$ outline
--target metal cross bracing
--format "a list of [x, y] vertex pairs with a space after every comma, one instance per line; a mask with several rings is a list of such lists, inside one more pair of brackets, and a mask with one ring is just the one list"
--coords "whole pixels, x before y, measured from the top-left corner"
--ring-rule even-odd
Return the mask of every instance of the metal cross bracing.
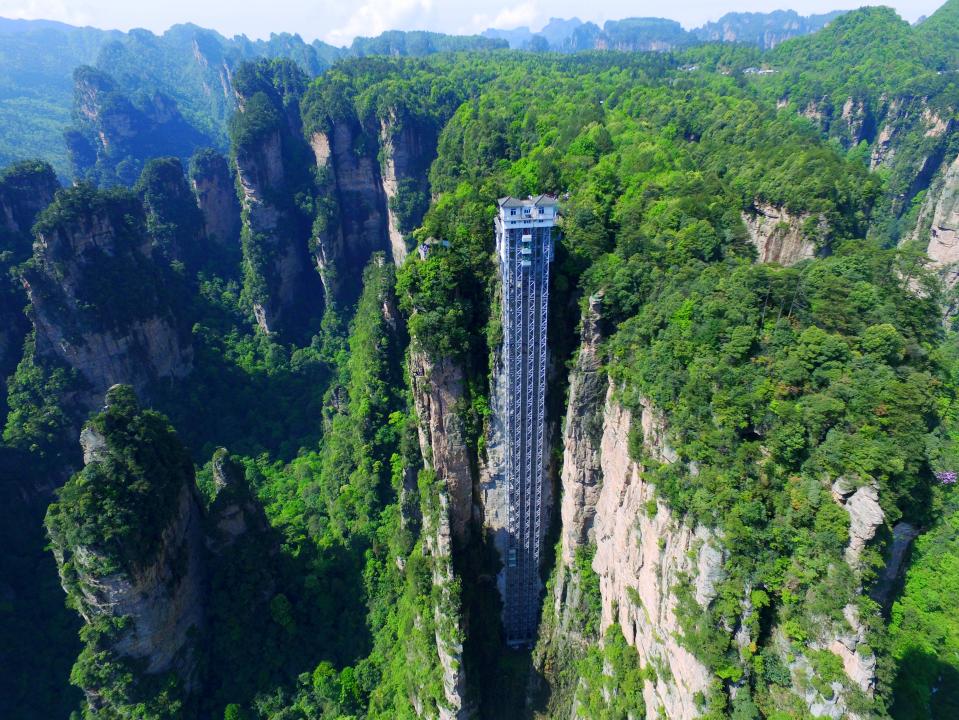
[[506, 390], [505, 419], [508, 545], [506, 559], [503, 616], [507, 642], [515, 646], [531, 644], [535, 640], [539, 611], [539, 572], [543, 535], [543, 486], [545, 471], [545, 395], [547, 360], [547, 333], [549, 290], [549, 266], [551, 261], [553, 213], [549, 212], [547, 218], [527, 223], [509, 222], [501, 206], [501, 214], [497, 221], [497, 237], [503, 286], [504, 364], [506, 372]]

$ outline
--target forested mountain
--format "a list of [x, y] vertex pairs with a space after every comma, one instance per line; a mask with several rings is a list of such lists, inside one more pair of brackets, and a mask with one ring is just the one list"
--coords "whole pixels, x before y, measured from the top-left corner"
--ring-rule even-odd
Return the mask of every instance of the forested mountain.
[[[959, 111], [953, 26], [958, 0], [914, 28], [885, 8], [850, 11], [817, 32], [781, 42], [697, 44], [674, 52], [617, 52], [635, 34], [669, 27], [640, 20], [606, 29], [608, 52], [488, 52], [474, 40], [408, 32], [355, 43], [352, 57], [332, 57], [290, 35], [254, 49], [193, 27], [113, 36], [98, 67], [79, 57], [73, 153], [81, 181], [64, 189], [46, 162], [21, 162], [0, 173], [0, 410], [5, 418], [0, 454], [0, 717], [349, 719], [400, 718], [938, 719], [959, 716], [959, 634], [953, 601], [959, 589], [957, 264], [959, 260]], [[492, 228], [498, 198], [553, 194], [562, 212], [549, 294], [546, 493], [550, 554], [540, 571], [542, 611], [535, 646], [510, 650], [503, 641], [499, 536], [505, 532], [503, 290]], [[203, 37], [205, 65], [175, 60]], [[76, 31], [43, 25], [18, 35]]]
[[[272, 34], [269, 40], [251, 40], [243, 36], [227, 38], [214, 31], [189, 24], [175, 25], [160, 36], [141, 28], [125, 33], [44, 21], [0, 20], [0, 165], [27, 158], [41, 158], [51, 163], [61, 177], [85, 176], [103, 155], [117, 154], [115, 149], [98, 148], [90, 139], [82, 141], [74, 130], [64, 145], [63, 132], [78, 120], [80, 135], [95, 133], [86, 104], [89, 75], [105, 77], [111, 92], [108, 110], [122, 115], [121, 135], [138, 140], [143, 122], [153, 126], [151, 115], [174, 116], [182, 127], [176, 131], [194, 135], [191, 146], [194, 150], [205, 143], [224, 152], [228, 146], [226, 123], [237, 107], [230, 86], [232, 74], [244, 60], [281, 57], [293, 59], [310, 77], [320, 74], [339, 57], [370, 54], [413, 55], [505, 47], [505, 43], [469, 36], [450, 36], [434, 33], [392, 31], [375, 38], [357, 38], [350, 48], [340, 48], [316, 40], [308, 44], [298, 34]], [[133, 167], [121, 167], [119, 181], [130, 184], [146, 160], [158, 154], [153, 146], [129, 156], [120, 156], [107, 163], [106, 173], [96, 170], [101, 180], [114, 181], [114, 165], [131, 156]], [[177, 153], [176, 143], [168, 145], [160, 154]], [[79, 66], [91, 66], [80, 77], [75, 74]], [[69, 166], [68, 145], [74, 160], [74, 167]]]
[[839, 11], [820, 15], [801, 16], [794, 11], [775, 11], [768, 13], [728, 13], [718, 20], [690, 30], [685, 30], [677, 22], [655, 18], [635, 18], [607, 21], [602, 28], [591, 22], [584, 22], [575, 17], [569, 19], [553, 18], [538, 32], [534, 33], [527, 27], [505, 30], [490, 28], [483, 32], [484, 37], [506, 40], [512, 49], [569, 52], [599, 49], [612, 49], [626, 51], [649, 50], [672, 50], [702, 42], [732, 42], [749, 44], [764, 49], [770, 49], [788, 39], [817, 31], [843, 13]]
[[[62, 23], [0, 19], [0, 147], [0, 166], [21, 159], [41, 158], [52, 163], [60, 178], [85, 177], [101, 182], [132, 184], [146, 160], [159, 154], [175, 154], [186, 160], [192, 152], [179, 152], [185, 144], [194, 149], [207, 145], [226, 152], [228, 142], [226, 122], [237, 106], [230, 89], [231, 76], [241, 62], [262, 57], [290, 57], [311, 77], [321, 74], [340, 57], [373, 55], [422, 56], [438, 52], [502, 49], [507, 46], [566, 52], [599, 49], [628, 51], [676, 49], [703, 41], [744, 42], [768, 49], [788, 38], [818, 30], [838, 14], [804, 17], [791, 12], [731, 14], [688, 33], [675, 22], [657, 19], [630, 19], [607, 22], [602, 29], [590, 22], [554, 19], [539, 33], [489, 30], [482, 36], [455, 36], [419, 31], [388, 31], [374, 38], [358, 37], [345, 49], [315, 40], [309, 44], [296, 34], [272, 34], [269, 40], [250, 40], [243, 35], [230, 38], [192, 24], [175, 25], [161, 35], [137, 28], [127, 33], [75, 27]], [[89, 81], [96, 74], [110, 89], [107, 105], [91, 115]], [[123, 148], [103, 146], [97, 139], [102, 115], [119, 115], [120, 126], [105, 129]], [[167, 130], [155, 127], [172, 119], [178, 127]], [[165, 134], [180, 137], [157, 149]], [[93, 68], [77, 75], [80, 65]]]

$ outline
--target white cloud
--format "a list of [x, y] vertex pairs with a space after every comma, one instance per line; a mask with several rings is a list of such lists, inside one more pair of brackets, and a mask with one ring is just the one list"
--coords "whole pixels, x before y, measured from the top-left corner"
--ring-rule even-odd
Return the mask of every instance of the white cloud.
[[349, 44], [355, 36], [375, 36], [387, 30], [416, 27], [424, 29], [429, 27], [434, 7], [434, 0], [365, 0], [347, 19], [343, 25], [326, 33], [326, 40], [331, 43], [340, 45]]
[[71, 24], [83, 26], [94, 22], [94, 14], [90, 12], [86, 3], [69, 2], [62, 0], [22, 0], [18, 1], [0, 0], [0, 17], [15, 19], [54, 19]]
[[524, 26], [531, 27], [540, 24], [543, 18], [543, 14], [539, 7], [537, 0], [528, 0], [530, 1], [504, 8], [495, 15], [480, 14], [473, 16], [473, 29], [478, 32], [491, 27], [506, 30]]

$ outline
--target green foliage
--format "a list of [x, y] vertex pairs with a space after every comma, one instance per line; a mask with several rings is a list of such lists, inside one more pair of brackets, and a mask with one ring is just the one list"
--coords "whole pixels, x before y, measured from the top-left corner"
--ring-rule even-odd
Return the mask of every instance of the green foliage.
[[[708, 608], [700, 607], [688, 582], [677, 593], [681, 640], [715, 675], [713, 691], [698, 699], [707, 718], [726, 713], [724, 686], [744, 682], [727, 712], [741, 719], [799, 715], [786, 659], [767, 644], [772, 624], [813, 661], [821, 691], [842, 673], [833, 654], [805, 652], [855, 601], [882, 651], [878, 614], [861, 593], [875, 568], [854, 572], [843, 560], [850, 519], [829, 493], [835, 479], [876, 486], [886, 519], [933, 525], [949, 546], [931, 471], [951, 469], [955, 456], [954, 358], [940, 348], [939, 291], [914, 246], [891, 250], [865, 237], [895, 238], [919, 207], [904, 168], [940, 146], [912, 130], [890, 172], [867, 170], [868, 149], [836, 121], [850, 96], [874, 115], [883, 94], [919, 89], [945, 114], [953, 82], [924, 60], [917, 33], [885, 9], [867, 9], [764, 55], [747, 48], [694, 48], [675, 55], [481, 53], [420, 59], [366, 58], [339, 64], [314, 83], [290, 60], [237, 65], [234, 80], [245, 106], [230, 125], [235, 159], [249, 162], [276, 133], [284, 168], [284, 181], [263, 194], [281, 212], [283, 238], [256, 233], [246, 217], [242, 290], [234, 268], [217, 268], [202, 248], [178, 299], [142, 294], [143, 286], [163, 287], [175, 273], [103, 258], [104, 274], [83, 287], [79, 321], [123, 324], [136, 312], [173, 307], [193, 324], [194, 373], [157, 397], [201, 461], [226, 444], [242, 481], [235, 491], [216, 490], [211, 464], [199, 472], [211, 519], [229, 500], [242, 503], [251, 531], [219, 555], [211, 579], [211, 629], [203, 716], [412, 718], [418, 702], [431, 714], [445, 702], [439, 652], [462, 641], [458, 621], [466, 606], [473, 629], [497, 623], [495, 601], [482, 604], [476, 547], [461, 564], [462, 588], [427, 541], [436, 524], [442, 489], [434, 473], [421, 471], [402, 360], [406, 345], [463, 366], [467, 393], [460, 411], [470, 449], [481, 450], [491, 352], [501, 338], [491, 222], [497, 196], [548, 191], [563, 197], [563, 236], [556, 249], [551, 337], [560, 367], [573, 337], [560, 337], [579, 297], [601, 295], [606, 366], [633, 414], [648, 400], [667, 416], [675, 463], [641, 459], [663, 505], [680, 520], [721, 530], [725, 576]], [[153, 127], [161, 100], [130, 96], [129, 82], [150, 72], [152, 85], [184, 99], [181, 120], [215, 146], [221, 144], [223, 110], [185, 102], [197, 77], [166, 63], [164, 42], [144, 31], [103, 52], [115, 77], [83, 70], [77, 78], [101, 94], [101, 121], [133, 120], [140, 138], [92, 174], [99, 183], [130, 182], [144, 169], [135, 195], [80, 186], [62, 194], [37, 225], [41, 233], [61, 233], [99, 213], [120, 227], [125, 246], [150, 238], [174, 266], [199, 224], [182, 177], [182, 159], [144, 162], [164, 149], [172, 126]], [[305, 138], [347, 124], [362, 156], [413, 131], [428, 146], [390, 204], [401, 229], [424, 248], [396, 272], [377, 258], [363, 274], [363, 292], [330, 300], [324, 319], [305, 307], [302, 331], [278, 338], [250, 331], [250, 307], [272, 297], [277, 255], [289, 242], [301, 249], [367, 209], [333, 194], [328, 172], [317, 171]], [[104, 571], [148, 553], [170, 504], [171, 476], [193, 472], [158, 415], [127, 409], [131, 417], [111, 430], [142, 452], [114, 453], [72, 479], [47, 517], [55, 547], [96, 539], [110, 549]], [[952, 651], [944, 609], [926, 596], [948, 596], [949, 573], [932, 576], [934, 561], [950, 569], [948, 555], [923, 545], [893, 617], [892, 651], [900, 665], [898, 707], [922, 708], [949, 669], [937, 655]], [[61, 401], [79, 382], [29, 350], [14, 379], [5, 441], [40, 453], [71, 423]], [[585, 682], [577, 701], [589, 717], [643, 715], [642, 682], [652, 677], [615, 627], [576, 666]], [[106, 687], [134, 715], [182, 714], [177, 689], [103, 653], [113, 628], [90, 628], [74, 677], [81, 685]], [[823, 257], [788, 268], [756, 264], [742, 215], [768, 205], [787, 209]], [[587, 640], [599, 634], [600, 590], [589, 552], [579, 552], [574, 567], [583, 601], [575, 625]], [[466, 648], [465, 657], [495, 658], [474, 677], [525, 677], [525, 661]], [[755, 644], [740, 653], [729, 637], [742, 618], [745, 589], [755, 611], [746, 622]], [[436, 39], [411, 35], [382, 38], [391, 49], [431, 53]], [[170, 33], [213, 58], [218, 40], [180, 27]], [[640, 42], [649, 22], [608, 27], [619, 43]], [[831, 121], [818, 127], [795, 114], [813, 101]], [[77, 153], [96, 149], [88, 126], [70, 137]], [[214, 156], [203, 152], [192, 163], [194, 177], [213, 172]], [[775, 65], [773, 75], [747, 79], [742, 70], [758, 63]], [[289, 35], [269, 42], [310, 58]], [[135, 49], [147, 59], [140, 75], [130, 68]], [[409, 339], [392, 305], [396, 301], [409, 319]]]
[[203, 266], [211, 266], [216, 258], [204, 241], [204, 221], [192, 191], [186, 182], [181, 161], [176, 158], [155, 158], [147, 162], [135, 188], [143, 203], [146, 215], [146, 230], [159, 252], [169, 261], [181, 261], [191, 272]]
[[625, 720], [644, 716], [646, 712], [643, 691], [646, 675], [642, 667], [636, 649], [625, 640], [617, 623], [607, 629], [601, 645], [592, 647], [578, 664], [581, 686], [574, 701], [577, 714], [598, 720]]
[[951, 599], [959, 594], [959, 506], [954, 490], [948, 489], [943, 494], [943, 517], [924, 535], [917, 540], [901, 596], [893, 605], [890, 627], [891, 652], [899, 666], [894, 685], [896, 698], [890, 713], [897, 720], [949, 717], [959, 711], [959, 626]]
[[959, 42], [959, 4], [954, 0], [947, 0], [929, 17], [924, 20], [916, 29], [916, 33], [919, 39], [924, 58], [936, 68], [943, 71], [956, 70], [957, 64], [955, 56], [950, 50], [956, 47]]
[[174, 718], [182, 712], [182, 691], [174, 675], [146, 675], [142, 666], [118, 653], [114, 647], [129, 618], [113, 617], [91, 611], [83, 587], [84, 583], [118, 573], [133, 575], [155, 563], [173, 516], [179, 511], [179, 494], [192, 488], [193, 466], [185, 449], [162, 414], [140, 408], [133, 390], [127, 386], [114, 386], [107, 395], [107, 408], [88, 423], [86, 430], [88, 440], [96, 439], [99, 445], [94, 458], [59, 490], [57, 500], [48, 507], [45, 523], [71, 605], [84, 613], [88, 622], [80, 632], [84, 645], [71, 674], [71, 682], [84, 690], [95, 692], [103, 699], [105, 707], [96, 715], [89, 708], [86, 715], [121, 718], [132, 714], [152, 718]]
[[177, 498], [184, 486], [193, 482], [193, 469], [187, 452], [164, 417], [152, 410], [141, 410], [132, 389], [127, 386], [116, 386], [108, 392], [106, 409], [90, 421], [88, 432], [102, 437], [106, 445], [102, 458], [87, 465], [60, 489], [57, 502], [49, 506], [46, 525], [54, 547], [66, 556], [81, 547], [96, 549], [103, 564], [98, 571], [104, 575], [118, 571], [131, 572], [151, 563], [161, 543], [161, 536], [178, 507]]
[[599, 577], [592, 567], [592, 562], [595, 555], [595, 547], [591, 546], [587, 549], [578, 548], [574, 561], [574, 567], [573, 571], [578, 579], [581, 598], [576, 625], [587, 637], [599, 637], [602, 603]]
[[6, 444], [44, 456], [55, 455], [58, 449], [63, 449], [64, 433], [72, 424], [69, 414], [62, 405], [64, 395], [78, 384], [76, 373], [67, 368], [38, 360], [35, 351], [35, 338], [32, 334], [26, 341], [23, 356], [8, 384], [9, 411], [3, 433], [3, 439]]

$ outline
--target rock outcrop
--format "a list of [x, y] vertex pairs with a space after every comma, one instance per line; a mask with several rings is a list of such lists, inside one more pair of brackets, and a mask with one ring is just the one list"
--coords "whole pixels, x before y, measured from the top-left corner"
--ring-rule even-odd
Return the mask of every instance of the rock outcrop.
[[306, 80], [301, 71], [289, 62], [259, 65], [262, 76], [289, 74], [293, 76], [286, 85], [274, 79], [281, 89], [268, 84], [258, 76], [253, 76], [237, 86], [240, 103], [238, 126], [249, 128], [233, 140], [243, 222], [244, 294], [250, 304], [258, 326], [263, 332], [303, 338], [309, 337], [310, 319], [321, 316], [324, 302], [322, 283], [310, 259], [310, 239], [312, 220], [295, 200], [298, 194], [311, 195], [314, 190], [305, 161], [310, 152], [303, 138], [299, 110], [299, 97]]
[[214, 455], [212, 462], [212, 470], [215, 493], [207, 515], [206, 547], [215, 554], [220, 554], [232, 547], [249, 532], [264, 533], [269, 530], [269, 523], [261, 504], [255, 501], [246, 483], [243, 466], [231, 457], [225, 449], [219, 448]]
[[[191, 458], [164, 419], [156, 413], [141, 411], [130, 387], [118, 386], [108, 392], [106, 409], [86, 426], [81, 437], [86, 465], [62, 490], [59, 502], [50, 506], [46, 523], [64, 587], [72, 603], [90, 629], [84, 640], [117, 661], [138, 661], [147, 675], [174, 673], [182, 693], [189, 694], [198, 688], [197, 642], [205, 624], [204, 608], [205, 576], [201, 509], [197, 500]], [[114, 708], [132, 693], [119, 677], [85, 677], [84, 687], [91, 709]], [[116, 518], [133, 518], [119, 525]]]
[[927, 253], [948, 286], [953, 287], [959, 279], [959, 157], [947, 167], [942, 177], [931, 189], [921, 210], [915, 235], [917, 239], [927, 243]]
[[131, 384], [137, 392], [148, 394], [157, 382], [182, 378], [191, 371], [193, 355], [189, 324], [173, 314], [175, 283], [153, 259], [151, 239], [146, 231], [142, 206], [135, 196], [98, 193], [82, 186], [62, 192], [37, 223], [33, 260], [21, 278], [31, 304], [30, 313], [36, 332], [36, 353], [53, 358], [77, 372], [85, 383], [76, 400], [85, 409], [94, 409], [108, 388], [117, 383]]
[[118, 83], [105, 71], [82, 65], [74, 73], [74, 115], [76, 124], [66, 132], [66, 141], [75, 176], [79, 179], [90, 179], [106, 185], [133, 185], [148, 159], [159, 156], [172, 156], [187, 160], [195, 148], [214, 145], [213, 138], [189, 122], [180, 112], [174, 99], [158, 91], [135, 102], [123, 92]]
[[328, 293], [346, 304], [353, 302], [360, 292], [356, 280], [374, 252], [386, 252], [397, 266], [402, 264], [408, 253], [406, 235], [419, 224], [428, 205], [429, 189], [427, 174], [437, 151], [438, 131], [434, 122], [389, 110], [381, 117], [359, 118], [350, 110], [343, 109], [334, 117], [325, 117], [310, 134], [310, 144], [322, 184], [327, 213], [314, 238], [314, 254]]
[[750, 240], [756, 249], [758, 262], [767, 263], [776, 263], [786, 266], [815, 256], [817, 252], [816, 242], [809, 238], [804, 228], [809, 217], [792, 215], [785, 209], [766, 204], [757, 203], [752, 212], [742, 214]]
[[[682, 631], [676, 616], [677, 591], [687, 575], [693, 584], [695, 601], [704, 608], [714, 599], [718, 582], [723, 578], [724, 555], [719, 540], [706, 527], [690, 525], [673, 515], [667, 506], [656, 498], [654, 486], [643, 479], [643, 469], [629, 458], [628, 439], [633, 419], [613, 398], [612, 387], [607, 395], [600, 452], [603, 484], [596, 506], [595, 527], [596, 551], [592, 566], [599, 576], [602, 599], [602, 628], [617, 622], [627, 641], [636, 647], [642, 664], [658, 668], [655, 679], [646, 680], [644, 691], [648, 719], [664, 716], [675, 720], [688, 720], [701, 714], [697, 698], [708, 694], [713, 675], [681, 642]], [[665, 422], [655, 409], [646, 404], [641, 418], [645, 451], [663, 463], [676, 458], [664, 437]]]
[[561, 716], [571, 712], [578, 680], [567, 671], [596, 638], [583, 627], [582, 618], [590, 612], [585, 606], [584, 583], [576, 557], [596, 543], [593, 528], [597, 504], [603, 481], [600, 453], [606, 396], [609, 383], [600, 354], [602, 296], [592, 296], [582, 316], [581, 345], [570, 378], [567, 412], [563, 433], [563, 463], [560, 475], [561, 489], [560, 555], [552, 581], [552, 592], [545, 598], [539, 639], [534, 656], [534, 663], [551, 687], [550, 709], [553, 716]]
[[869, 484], [856, 488], [847, 478], [841, 478], [832, 485], [832, 493], [835, 500], [846, 509], [850, 516], [849, 543], [845, 552], [845, 559], [851, 567], [858, 568], [860, 557], [867, 543], [873, 539], [878, 528], [883, 524], [885, 516], [879, 503], [879, 494], [876, 486]]
[[600, 459], [600, 442], [603, 436], [604, 402], [608, 386], [608, 381], [599, 352], [601, 337], [599, 326], [601, 297], [590, 297], [582, 322], [582, 342], [570, 381], [569, 398], [563, 438], [563, 463], [561, 477], [562, 494], [561, 509], [561, 560], [568, 568], [574, 561], [576, 550], [594, 542], [593, 526], [598, 498], [602, 487], [602, 469]]
[[[643, 688], [647, 718], [665, 717], [682, 719], [699, 717], [703, 697], [709, 693], [716, 676], [682, 644], [682, 629], [677, 618], [678, 590], [689, 581], [696, 603], [708, 608], [724, 575], [725, 554], [720, 540], [711, 530], [676, 517], [656, 495], [655, 487], [644, 478], [644, 469], [629, 456], [629, 437], [634, 421], [642, 433], [645, 454], [655, 462], [670, 463], [678, 460], [666, 437], [666, 420], [650, 403], [642, 402], [643, 412], [637, 421], [618, 403], [599, 356], [599, 320], [601, 297], [592, 297], [584, 314], [581, 346], [571, 378], [564, 437], [560, 545], [560, 553], [535, 660], [553, 689], [553, 712], [573, 712], [570, 679], [562, 675], [562, 664], [571, 662], [592, 643], [600, 642], [609, 626], [617, 624], [627, 642], [637, 650], [641, 665], [653, 668]], [[600, 617], [593, 619], [599, 631], [596, 637], [585, 636], [582, 628], [584, 579], [579, 577], [578, 560], [590, 554], [599, 585]]]
[[[877, 681], [877, 659], [868, 642], [869, 630], [856, 605], [850, 602], [843, 607], [841, 619], [823, 617], [815, 635], [806, 642], [806, 647], [814, 651], [825, 651], [839, 657], [846, 678], [834, 678], [827, 683], [817, 676], [817, 670], [807, 651], [797, 651], [795, 644], [790, 644], [781, 628], [774, 628], [772, 645], [783, 659], [787, 660], [793, 692], [800, 697], [812, 715], [818, 717], [855, 719], [865, 717], [852, 710], [851, 692], [860, 692], [869, 698], [873, 697]], [[849, 541], [845, 551], [845, 561], [857, 575], [861, 572], [861, 554], [886, 519], [879, 503], [878, 488], [872, 484], [858, 486], [848, 478], [842, 477], [833, 482], [831, 489], [833, 499], [849, 513]]]
[[155, 158], [147, 161], [135, 188], [142, 201], [146, 218], [146, 227], [154, 248], [154, 256], [169, 263], [178, 262], [191, 272], [195, 272], [210, 261], [202, 214], [197, 206], [196, 199], [186, 180], [181, 160], [175, 158]]
[[432, 513], [425, 507], [423, 513], [425, 521], [423, 527], [424, 549], [430, 560], [433, 586], [439, 591], [433, 607], [434, 638], [442, 674], [442, 681], [445, 703], [440, 703], [437, 709], [437, 720], [466, 720], [473, 715], [466, 699], [466, 676], [464, 671], [462, 634], [459, 628], [459, 613], [454, 611], [459, 607], [458, 587], [453, 569], [449, 502], [445, 489], [441, 489], [432, 501], [437, 504]]
[[6, 388], [5, 381], [14, 371], [23, 351], [24, 340], [29, 330], [29, 321], [22, 311], [28, 302], [22, 289], [9, 274], [13, 267], [29, 258], [32, 251], [32, 226], [38, 214], [52, 201], [59, 184], [51, 167], [45, 163], [31, 162], [17, 164], [0, 172], [0, 417], [5, 416]]
[[[60, 185], [53, 170], [48, 164], [41, 162], [24, 162], [12, 166], [0, 172], [0, 232], [4, 231], [29, 238], [30, 232], [37, 215], [51, 203]], [[4, 237], [4, 250], [9, 251], [14, 250], [8, 244], [13, 242], [12, 238]]]
[[418, 421], [419, 442], [425, 466], [433, 470], [448, 492], [450, 521], [452, 536], [461, 543], [469, 539], [473, 508], [472, 475], [462, 419], [464, 396], [464, 381], [461, 368], [451, 359], [432, 360], [422, 351], [415, 350], [410, 353], [410, 374], [413, 386], [414, 404]]
[[191, 159], [190, 172], [190, 181], [198, 205], [203, 215], [206, 236], [213, 242], [229, 248], [238, 248], [241, 226], [240, 208], [237, 198], [234, 181], [228, 163], [222, 155], [212, 151], [202, 151]]
[[886, 562], [882, 572], [873, 590], [872, 597], [886, 609], [888, 609], [893, 590], [900, 578], [912, 543], [919, 534], [919, 528], [907, 522], [902, 521], [894, 525], [892, 533], [892, 542], [888, 549]]
[[327, 294], [349, 305], [359, 295], [360, 289], [357, 280], [359, 273], [375, 252], [390, 251], [386, 215], [386, 202], [374, 152], [357, 152], [357, 146], [363, 136], [363, 128], [354, 116], [330, 121], [329, 130], [313, 132], [310, 141], [316, 165], [325, 183], [325, 191], [332, 205], [328, 210], [326, 221], [318, 236], [314, 238], [315, 260], [323, 278]]

